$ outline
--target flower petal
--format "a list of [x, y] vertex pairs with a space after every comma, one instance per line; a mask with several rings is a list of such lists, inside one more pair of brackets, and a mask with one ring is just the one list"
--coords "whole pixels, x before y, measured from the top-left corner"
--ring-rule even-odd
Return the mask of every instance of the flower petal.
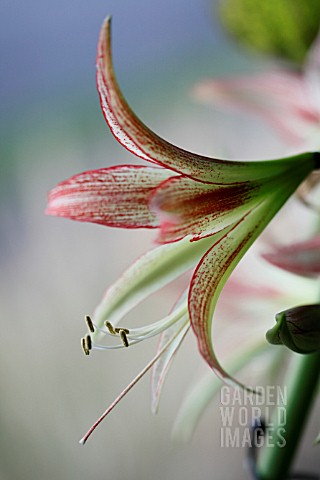
[[[220, 378], [227, 382], [240, 384], [229, 375], [221, 366], [214, 352], [211, 336], [212, 318], [214, 310], [223, 286], [237, 264], [258, 236], [284, 203], [291, 195], [298, 185], [299, 180], [289, 177], [283, 180], [283, 185], [273, 190], [268, 198], [237, 222], [228, 227], [225, 232], [202, 258], [194, 273], [190, 286], [189, 297], [189, 312], [191, 324], [197, 338], [199, 351], [208, 364]], [[210, 238], [214, 240], [216, 236]]]
[[148, 207], [148, 198], [152, 190], [171, 175], [170, 171], [164, 169], [129, 165], [125, 166], [107, 168], [85, 172], [74, 176], [56, 186], [48, 195], [48, 201], [47, 214], [69, 218], [74, 220], [91, 222], [113, 227], [134, 228], [146, 227], [153, 228], [158, 226], [158, 222], [155, 216]]
[[279, 70], [245, 76], [208, 80], [197, 85], [195, 92], [196, 97], [203, 101], [211, 103], [215, 106], [220, 106], [260, 115], [292, 142], [296, 143], [304, 139], [306, 132], [313, 123], [320, 121], [302, 76], [289, 70]]
[[[190, 237], [185, 237], [182, 241], [169, 244], [163, 245], [148, 252], [131, 265], [118, 280], [107, 290], [103, 299], [94, 312], [93, 320], [96, 325], [102, 327], [106, 319], [114, 325], [120, 321], [122, 317], [143, 300], [151, 294], [169, 283], [194, 266], [208, 249], [212, 244], [211, 238], [205, 238], [196, 243], [190, 243]], [[95, 332], [92, 336], [94, 341], [96, 336], [99, 336], [99, 332]]]
[[97, 88], [99, 93], [102, 112], [115, 138], [127, 149], [139, 157], [201, 181], [224, 184], [229, 184], [251, 179], [267, 178], [288, 169], [288, 163], [287, 159], [265, 162], [251, 162], [231, 161], [215, 159], [191, 153], [168, 142], [157, 135], [141, 122], [128, 105], [121, 92], [116, 79], [113, 68], [111, 50], [111, 17], [105, 20], [100, 33], [97, 52]]
[[244, 182], [231, 185], [222, 185], [204, 184], [183, 176], [176, 176], [161, 183], [158, 188], [154, 190], [150, 197], [150, 208], [157, 213], [161, 221], [161, 230], [158, 241], [164, 243], [178, 240], [189, 234], [193, 235], [192, 240], [197, 240], [221, 230], [240, 218], [243, 214], [251, 209], [257, 202], [262, 190], [261, 184], [257, 182]]
[[[175, 340], [171, 343], [169, 348], [166, 351], [157, 361], [153, 366], [151, 382], [151, 407], [152, 413], [156, 413], [158, 409], [160, 395], [167, 374], [175, 355], [190, 328], [188, 315], [186, 315], [184, 319], [163, 332], [160, 338], [158, 349], [159, 353], [165, 344], [175, 335]], [[181, 323], [185, 322], [185, 326], [181, 331]], [[180, 333], [176, 336], [176, 334], [180, 329]]]
[[[182, 317], [169, 328], [162, 332], [158, 345], [157, 352], [161, 351], [164, 345], [174, 336], [179, 329], [181, 333], [175, 337], [175, 341], [171, 345], [169, 349], [164, 353], [154, 365], [152, 369], [151, 384], [151, 409], [154, 414], [158, 411], [159, 400], [163, 385], [171, 364], [175, 355], [190, 327], [189, 317], [187, 310], [187, 292], [186, 290], [173, 307], [172, 313], [180, 309], [181, 305], [186, 305], [184, 317]], [[181, 325], [186, 324], [185, 328], [181, 331]]]
[[320, 234], [311, 239], [286, 246], [281, 246], [275, 247], [273, 252], [263, 254], [262, 257], [272, 264], [289, 272], [308, 277], [318, 277], [320, 274]]
[[208, 364], [221, 379], [239, 384], [223, 368], [220, 364], [214, 352], [211, 339], [212, 317], [218, 298], [227, 279], [238, 262], [249, 246], [256, 224], [251, 229], [245, 230], [243, 235], [239, 235], [238, 231], [242, 225], [248, 221], [245, 215], [242, 220], [230, 226], [225, 232], [224, 236], [217, 242], [213, 246], [203, 257], [197, 267], [194, 274], [190, 285], [189, 298], [189, 309], [190, 321], [197, 339], [199, 351]]

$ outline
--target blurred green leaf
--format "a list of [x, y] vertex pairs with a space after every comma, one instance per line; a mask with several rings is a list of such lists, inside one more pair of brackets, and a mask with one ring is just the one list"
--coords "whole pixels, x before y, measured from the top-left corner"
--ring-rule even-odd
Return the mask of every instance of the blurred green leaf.
[[222, 0], [219, 5], [219, 13], [223, 25], [231, 34], [237, 40], [259, 52], [279, 57], [301, 64], [317, 34], [320, 24], [320, 0], [310, 0], [306, 1], [296, 0], [270, 0], [261, 2], [256, 0]]

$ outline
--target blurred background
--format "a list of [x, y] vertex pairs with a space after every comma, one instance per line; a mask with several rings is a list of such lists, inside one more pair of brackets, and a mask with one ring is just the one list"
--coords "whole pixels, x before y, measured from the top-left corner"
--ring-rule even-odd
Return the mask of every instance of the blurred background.
[[[143, 344], [135, 348], [113, 352], [96, 352], [87, 359], [80, 349], [80, 339], [85, 330], [83, 316], [92, 312], [105, 290], [133, 260], [152, 245], [154, 233], [125, 231], [44, 216], [47, 191], [60, 181], [84, 170], [137, 161], [114, 140], [104, 122], [95, 88], [95, 52], [99, 28], [106, 15], [113, 14], [113, 39], [115, 66], [120, 84], [131, 106], [150, 128], [177, 145], [208, 155], [248, 158], [275, 156], [285, 148], [266, 126], [257, 122], [248, 141], [239, 143], [246, 130], [246, 122], [198, 104], [191, 94], [194, 85], [205, 77], [260, 70], [262, 61], [237, 47], [221, 29], [212, 1], [163, 0], [159, 2], [144, 0], [110, 0], [106, 1], [58, 0], [54, 2], [2, 0], [0, 8], [1, 90], [1, 178], [0, 297], [3, 326], [0, 355], [1, 383], [1, 431], [0, 476], [2, 480], [83, 479], [142, 479], [247, 478], [242, 466], [244, 455], [243, 449], [220, 449], [219, 398], [202, 420], [191, 443], [177, 446], [170, 438], [172, 425], [186, 389], [206, 369], [196, 352], [195, 340], [190, 335], [178, 356], [166, 384], [158, 416], [151, 416], [149, 378], [142, 380], [100, 427], [84, 448], [77, 443], [95, 419], [153, 356], [156, 343]], [[135, 314], [139, 324], [166, 313], [179, 291], [178, 287], [148, 301]]]

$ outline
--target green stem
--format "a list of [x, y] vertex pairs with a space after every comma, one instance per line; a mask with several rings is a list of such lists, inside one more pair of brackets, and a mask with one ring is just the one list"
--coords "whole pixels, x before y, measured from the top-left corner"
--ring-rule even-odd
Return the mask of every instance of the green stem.
[[285, 407], [286, 411], [285, 419], [286, 423], [281, 431], [281, 434], [285, 441], [285, 447], [283, 441], [279, 442], [279, 431], [277, 427], [279, 415], [277, 409], [275, 412], [272, 432], [268, 436], [268, 444], [264, 447], [259, 456], [257, 464], [257, 471], [259, 480], [284, 480], [287, 476], [293, 459], [309, 413], [317, 387], [319, 378], [320, 356], [320, 352], [304, 355], [294, 354], [288, 373], [287, 392], [288, 403]]

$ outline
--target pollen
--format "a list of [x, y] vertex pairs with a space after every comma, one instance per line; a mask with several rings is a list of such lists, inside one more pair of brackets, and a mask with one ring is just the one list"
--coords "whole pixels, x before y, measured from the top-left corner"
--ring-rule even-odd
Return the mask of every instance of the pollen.
[[85, 320], [87, 324], [88, 328], [91, 333], [94, 333], [95, 329], [91, 318], [89, 315], [86, 315], [85, 318]]
[[92, 340], [90, 335], [88, 333], [85, 337], [85, 341], [87, 349], [88, 350], [90, 351], [92, 348]]
[[127, 337], [127, 333], [126, 329], [119, 329], [119, 335], [122, 342], [125, 347], [129, 347], [129, 343]]
[[110, 322], [108, 320], [107, 322], [106, 320], [105, 325], [111, 334], [114, 335], [117, 333]]
[[130, 330], [125, 328], [119, 327], [118, 327], [114, 329], [115, 333], [119, 333], [119, 335], [122, 330], [125, 334], [129, 335], [127, 334], [131, 333], [128, 331]]
[[90, 352], [88, 348], [87, 349], [87, 345], [86, 338], [84, 337], [82, 338], [81, 339], [81, 344], [83, 351], [86, 356], [88, 356]]

